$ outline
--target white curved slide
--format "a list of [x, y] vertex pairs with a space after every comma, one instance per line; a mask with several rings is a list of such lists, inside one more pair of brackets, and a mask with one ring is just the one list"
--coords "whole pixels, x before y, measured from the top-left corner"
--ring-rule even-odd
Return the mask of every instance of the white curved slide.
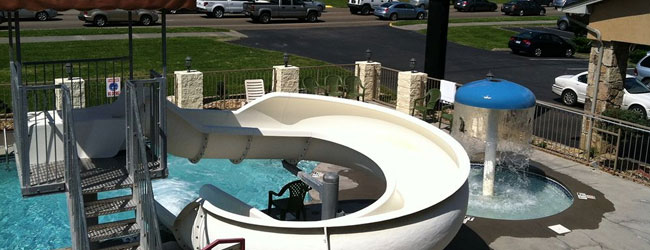
[[324, 162], [361, 170], [385, 180], [387, 189], [378, 200], [366, 208], [342, 217], [321, 221], [278, 221], [211, 186], [204, 186], [197, 201], [190, 203], [177, 217], [173, 227], [179, 245], [186, 249], [200, 249], [217, 239], [232, 238], [246, 238], [246, 249], [442, 249], [450, 242], [460, 227], [466, 211], [468, 196], [467, 179], [470, 168], [469, 160], [463, 148], [449, 135], [420, 120], [402, 113], [370, 104], [337, 98], [301, 94], [273, 93], [264, 96], [236, 111], [198, 110], [179, 109], [169, 102], [167, 116], [169, 153], [196, 161], [202, 158], [227, 158], [237, 162], [246, 158], [309, 160]]

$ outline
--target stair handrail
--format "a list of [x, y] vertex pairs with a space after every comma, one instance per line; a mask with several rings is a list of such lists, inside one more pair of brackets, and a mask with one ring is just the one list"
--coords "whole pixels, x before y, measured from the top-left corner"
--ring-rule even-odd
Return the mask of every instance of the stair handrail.
[[66, 194], [68, 206], [68, 213], [70, 222], [70, 226], [72, 245], [72, 250], [86, 250], [90, 249], [89, 244], [89, 240], [87, 234], [87, 229], [84, 205], [83, 201], [80, 171], [80, 160], [78, 156], [74, 128], [74, 122], [70, 88], [65, 85], [49, 85], [55, 88], [60, 88], [63, 99], [62, 111], [63, 123], [64, 150], [65, 174], [65, 185], [67, 190]]
[[16, 149], [16, 161], [18, 168], [19, 179], [22, 190], [23, 189], [30, 186], [29, 171], [30, 171], [29, 152], [28, 144], [26, 143], [27, 139], [27, 115], [26, 104], [27, 100], [26, 95], [26, 91], [22, 85], [22, 66], [20, 62], [16, 61], [10, 61], [11, 81], [12, 102], [14, 117], [14, 130]]
[[149, 169], [150, 164], [147, 158], [144, 136], [140, 115], [140, 107], [138, 101], [137, 90], [135, 81], [128, 80], [126, 83], [126, 89], [125, 93], [126, 101], [126, 127], [127, 133], [126, 137], [127, 141], [127, 165], [130, 176], [134, 179], [133, 192], [133, 198], [137, 204], [136, 217], [136, 221], [140, 228], [140, 247], [143, 249], [161, 249], [162, 245], [159, 232], [157, 218], [155, 210], [155, 204]]
[[245, 239], [243, 238], [230, 238], [226, 239], [218, 239], [214, 241], [208, 245], [201, 249], [204, 250], [211, 250], [215, 247], [220, 244], [237, 243], [239, 243], [240, 247], [240, 250], [245, 250]]

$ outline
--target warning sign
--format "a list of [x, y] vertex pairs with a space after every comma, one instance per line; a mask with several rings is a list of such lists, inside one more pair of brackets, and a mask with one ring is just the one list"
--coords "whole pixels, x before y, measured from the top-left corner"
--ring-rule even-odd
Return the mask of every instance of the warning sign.
[[120, 77], [112, 77], [110, 78], [106, 78], [106, 91], [107, 97], [115, 97], [120, 95], [121, 89], [121, 81]]

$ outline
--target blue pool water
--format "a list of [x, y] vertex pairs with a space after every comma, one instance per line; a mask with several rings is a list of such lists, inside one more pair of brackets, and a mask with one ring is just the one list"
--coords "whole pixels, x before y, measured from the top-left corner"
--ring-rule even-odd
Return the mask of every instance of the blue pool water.
[[[278, 190], [285, 184], [297, 178], [283, 168], [280, 160], [246, 160], [240, 164], [236, 165], [227, 160], [203, 159], [197, 164], [191, 164], [187, 159], [170, 156], [168, 158], [169, 178], [161, 180], [155, 180], [153, 184], [155, 197], [164, 207], [174, 214], [178, 214], [187, 203], [197, 198], [199, 188], [205, 184], [211, 184], [216, 186], [243, 201], [259, 209], [266, 209], [268, 190]], [[19, 183], [14, 162], [6, 171], [4, 164], [0, 165], [0, 249], [56, 249], [70, 246], [70, 240], [66, 201], [64, 193], [23, 199], [20, 193]], [[123, 219], [133, 216], [132, 211], [116, 215], [100, 217], [101, 222]], [[298, 167], [310, 173], [318, 163], [304, 161]], [[121, 190], [101, 194], [100, 199], [112, 196], [124, 195], [128, 191]]]
[[563, 186], [555, 181], [542, 176], [531, 173], [498, 167], [495, 173], [494, 196], [482, 196], [483, 170], [483, 165], [472, 165], [469, 178], [470, 194], [467, 214], [478, 217], [509, 220], [523, 220], [540, 218], [550, 216], [562, 212], [571, 206], [573, 202], [573, 198], [570, 192]]

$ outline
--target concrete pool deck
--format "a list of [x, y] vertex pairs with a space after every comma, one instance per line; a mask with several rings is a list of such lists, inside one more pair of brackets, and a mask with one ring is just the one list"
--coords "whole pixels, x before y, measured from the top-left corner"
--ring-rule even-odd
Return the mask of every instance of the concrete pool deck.
[[[559, 214], [544, 218], [519, 221], [510, 221], [479, 218], [466, 222], [447, 249], [611, 249], [650, 249], [650, 188], [612, 175], [596, 169], [543, 152], [535, 150], [531, 158], [531, 165], [536, 166], [544, 174], [560, 182], [569, 188], [574, 197], [574, 204], [568, 209]], [[572, 231], [563, 235], [558, 235], [547, 227], [556, 224], [561, 224]], [[576, 191], [596, 196], [595, 200], [581, 200], [576, 198]]]

